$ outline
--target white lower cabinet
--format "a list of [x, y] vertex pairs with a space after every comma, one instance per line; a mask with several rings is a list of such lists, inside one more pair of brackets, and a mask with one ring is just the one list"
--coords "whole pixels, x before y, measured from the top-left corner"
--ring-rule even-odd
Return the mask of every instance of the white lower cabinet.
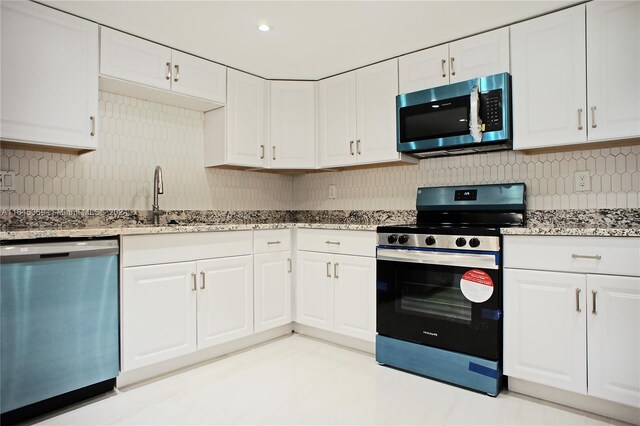
[[122, 371], [128, 371], [174, 358], [201, 349], [253, 334], [253, 264], [251, 255], [234, 257], [123, 268], [122, 277]]
[[178, 263], [123, 268], [122, 279], [122, 370], [127, 371], [159, 362], [192, 352], [196, 349], [196, 293], [193, 289], [195, 284], [196, 262], [182, 262]]
[[254, 258], [254, 328], [256, 332], [267, 330], [291, 322], [291, 287], [292, 263], [290, 250], [272, 253], [256, 254]]
[[[635, 238], [561, 237], [547, 237], [505, 236], [504, 303], [504, 372], [508, 376], [640, 408], [640, 277], [638, 271], [638, 255], [640, 240]], [[545, 246], [540, 243], [540, 238], [548, 238], [547, 247], [555, 247], [556, 257], [548, 258], [545, 265], [538, 264], [535, 268], [548, 270], [523, 269], [523, 259], [530, 258], [533, 266], [544, 254]], [[617, 250], [627, 245], [626, 251]]]
[[504, 269], [504, 332], [505, 374], [547, 385], [579, 393], [586, 393], [587, 386], [586, 327], [586, 279], [585, 275], [541, 271]]
[[334, 261], [334, 331], [342, 334], [369, 341], [374, 341], [376, 332], [376, 294], [375, 290], [376, 270], [376, 258], [336, 255]]
[[297, 296], [296, 307], [296, 322], [368, 341], [375, 341], [375, 258], [368, 257], [299, 251], [297, 255], [297, 265], [298, 269], [296, 291]]
[[197, 320], [198, 328], [198, 348], [201, 349], [240, 338], [253, 333], [253, 268], [252, 255], [227, 258], [222, 258], [197, 261], [199, 278]]
[[587, 295], [588, 365], [589, 378], [588, 394], [601, 398], [640, 407], [640, 278], [598, 275], [587, 275]]

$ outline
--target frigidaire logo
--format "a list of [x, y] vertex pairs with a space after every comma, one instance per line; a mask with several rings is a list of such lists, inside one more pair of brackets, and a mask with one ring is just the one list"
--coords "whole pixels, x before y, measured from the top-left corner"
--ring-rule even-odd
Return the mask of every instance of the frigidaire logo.
[[436, 337], [439, 335], [436, 333], [427, 331], [423, 331], [423, 335], [424, 334]]

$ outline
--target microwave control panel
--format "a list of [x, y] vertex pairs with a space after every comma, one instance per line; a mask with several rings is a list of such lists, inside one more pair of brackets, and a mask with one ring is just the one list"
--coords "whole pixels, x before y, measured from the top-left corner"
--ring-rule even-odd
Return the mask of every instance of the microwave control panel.
[[502, 102], [502, 89], [499, 89], [486, 92], [480, 93], [480, 116], [484, 125], [484, 132], [498, 131], [503, 129]]

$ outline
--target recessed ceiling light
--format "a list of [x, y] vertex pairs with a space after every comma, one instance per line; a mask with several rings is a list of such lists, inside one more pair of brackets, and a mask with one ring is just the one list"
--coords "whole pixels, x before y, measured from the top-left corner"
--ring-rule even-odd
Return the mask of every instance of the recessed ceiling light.
[[260, 24], [258, 28], [260, 31], [265, 32], [269, 31], [270, 29], [269, 25], [265, 24]]

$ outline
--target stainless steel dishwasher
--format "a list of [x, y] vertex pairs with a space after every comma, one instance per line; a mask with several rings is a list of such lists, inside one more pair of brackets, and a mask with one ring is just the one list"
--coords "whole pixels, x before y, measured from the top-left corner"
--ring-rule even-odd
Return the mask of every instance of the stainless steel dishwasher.
[[3, 424], [21, 421], [66, 404], [113, 389], [119, 370], [118, 241], [113, 239], [94, 239], [89, 240], [18, 244], [4, 241], [0, 247], [0, 303], [1, 307], [0, 364], [0, 409]]

